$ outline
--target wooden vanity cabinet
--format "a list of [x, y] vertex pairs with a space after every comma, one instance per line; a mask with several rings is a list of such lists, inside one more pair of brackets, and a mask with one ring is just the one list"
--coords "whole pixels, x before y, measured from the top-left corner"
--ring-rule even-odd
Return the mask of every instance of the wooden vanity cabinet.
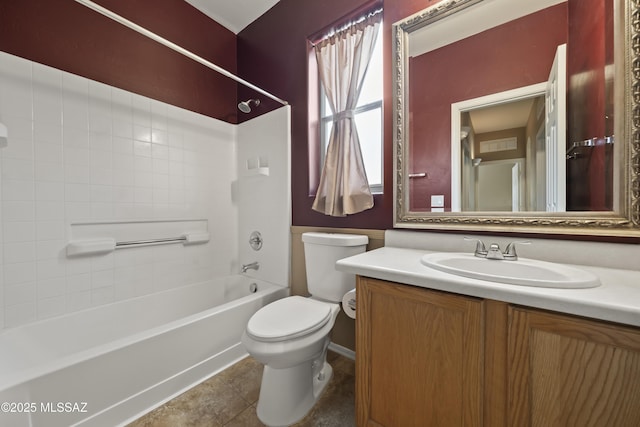
[[509, 307], [508, 373], [509, 383], [509, 426], [604, 426], [608, 427], [621, 426], [635, 427], [640, 425], [640, 329], [566, 315], [519, 307]]
[[356, 349], [356, 417], [358, 426], [409, 426], [477, 426], [482, 413], [482, 373], [483, 333], [482, 328], [483, 300], [359, 277], [357, 284]]
[[615, 324], [513, 305], [362, 277], [358, 277], [357, 289], [356, 346], [356, 417], [358, 426], [408, 427], [477, 426], [500, 427], [636, 426], [640, 425], [640, 328]]

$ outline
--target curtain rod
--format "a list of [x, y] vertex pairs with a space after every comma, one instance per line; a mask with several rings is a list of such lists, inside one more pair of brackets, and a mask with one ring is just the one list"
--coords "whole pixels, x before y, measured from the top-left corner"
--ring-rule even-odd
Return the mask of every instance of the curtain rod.
[[74, 0], [77, 2], [117, 22], [157, 42], [209, 68], [270, 98], [284, 105], [288, 105], [287, 101], [283, 100], [235, 75], [223, 68], [218, 66], [166, 39], [105, 8], [89, 0]]
[[322, 30], [308, 37], [308, 39], [312, 47], [334, 34], [343, 31], [367, 18], [383, 12], [383, 8], [380, 6], [376, 7], [366, 6], [358, 8], [357, 11], [351, 13], [330, 25], [326, 27]]

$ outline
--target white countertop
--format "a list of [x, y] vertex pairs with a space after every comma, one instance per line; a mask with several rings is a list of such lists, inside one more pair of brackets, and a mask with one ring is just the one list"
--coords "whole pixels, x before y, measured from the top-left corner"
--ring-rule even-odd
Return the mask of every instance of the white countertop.
[[581, 289], [568, 289], [546, 288], [503, 284], [481, 280], [466, 278], [438, 271], [424, 265], [419, 261], [424, 254], [435, 252], [423, 249], [409, 249], [388, 246], [340, 260], [335, 264], [338, 270], [369, 277], [427, 288], [528, 306], [636, 326], [640, 326], [640, 271], [600, 267], [574, 266], [595, 273], [600, 279], [601, 285], [595, 288]]

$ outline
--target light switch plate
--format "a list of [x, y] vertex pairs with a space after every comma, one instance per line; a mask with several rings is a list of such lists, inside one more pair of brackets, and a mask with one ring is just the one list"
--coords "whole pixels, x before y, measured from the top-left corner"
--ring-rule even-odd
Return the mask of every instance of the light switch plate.
[[432, 195], [431, 198], [431, 206], [432, 208], [437, 207], [444, 207], [444, 195]]

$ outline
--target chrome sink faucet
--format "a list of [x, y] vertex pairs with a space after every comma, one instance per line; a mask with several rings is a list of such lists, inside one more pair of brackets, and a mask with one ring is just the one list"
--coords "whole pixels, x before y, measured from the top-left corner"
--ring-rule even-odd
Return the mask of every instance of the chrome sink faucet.
[[476, 248], [474, 254], [477, 258], [478, 257], [486, 258], [488, 252], [484, 243], [482, 240], [468, 237], [464, 237], [465, 242], [466, 241], [476, 241]]
[[465, 237], [464, 240], [473, 241], [477, 241], [474, 256], [493, 260], [503, 260], [514, 261], [518, 259], [516, 248], [516, 244], [530, 244], [530, 241], [516, 241], [509, 243], [503, 253], [497, 243], [491, 243], [488, 250], [487, 250], [483, 240]]
[[496, 243], [491, 243], [489, 249], [484, 257], [487, 259], [498, 260], [503, 260], [505, 259], [504, 255], [501, 251], [499, 245]]
[[259, 268], [259, 263], [258, 261], [247, 264], [242, 264], [241, 271], [242, 273], [246, 273], [247, 271], [251, 269], [254, 270], [258, 270]]

